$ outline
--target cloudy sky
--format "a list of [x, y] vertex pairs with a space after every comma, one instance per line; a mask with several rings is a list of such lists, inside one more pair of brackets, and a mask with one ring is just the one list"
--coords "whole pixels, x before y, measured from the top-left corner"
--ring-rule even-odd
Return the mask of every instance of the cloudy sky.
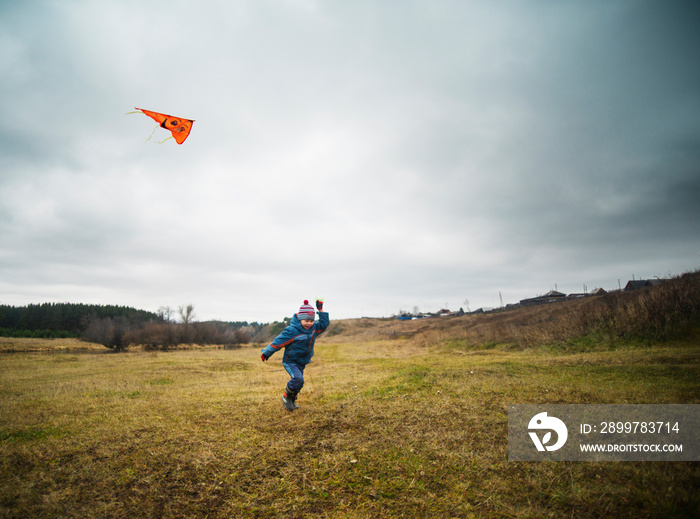
[[[304, 298], [324, 297], [332, 318], [390, 315], [399, 311], [493, 307], [556, 289], [568, 293], [599, 287], [613, 289], [633, 278], [675, 275], [700, 268], [700, 4], [696, 2], [621, 1], [313, 0], [119, 0], [0, 2], [0, 105], [4, 122], [0, 130], [0, 304], [63, 302], [128, 305], [148, 310], [194, 303], [197, 319], [273, 321], [292, 314]], [[132, 112], [135, 106], [196, 120], [190, 138], [180, 146], [161, 129], [149, 117]]]

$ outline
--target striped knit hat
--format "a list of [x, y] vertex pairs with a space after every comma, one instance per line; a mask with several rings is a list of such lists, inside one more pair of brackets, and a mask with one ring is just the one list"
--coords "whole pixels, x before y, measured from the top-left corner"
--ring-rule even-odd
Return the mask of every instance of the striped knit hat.
[[309, 304], [308, 300], [304, 300], [303, 304], [302, 304], [297, 313], [297, 318], [300, 320], [314, 320], [315, 316], [315, 311], [313, 307]]

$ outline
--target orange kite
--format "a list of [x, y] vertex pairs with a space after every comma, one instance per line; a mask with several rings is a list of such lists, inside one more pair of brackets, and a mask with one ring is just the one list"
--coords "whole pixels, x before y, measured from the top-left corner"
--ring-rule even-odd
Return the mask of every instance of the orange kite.
[[194, 120], [185, 119], [172, 116], [135, 107], [135, 109], [150, 117], [160, 124], [161, 127], [171, 131], [173, 137], [178, 144], [182, 144], [188, 137], [192, 127]]

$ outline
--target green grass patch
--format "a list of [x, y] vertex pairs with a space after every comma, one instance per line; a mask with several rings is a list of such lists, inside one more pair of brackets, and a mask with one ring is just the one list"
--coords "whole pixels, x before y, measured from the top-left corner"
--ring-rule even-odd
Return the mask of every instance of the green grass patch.
[[157, 386], [161, 386], [170, 385], [175, 383], [175, 380], [171, 378], [167, 377], [161, 377], [159, 378], [153, 379], [148, 381], [149, 386], [150, 385]]
[[16, 443], [39, 442], [51, 437], [64, 435], [66, 433], [62, 430], [54, 427], [38, 426], [23, 427], [25, 428], [7, 429], [4, 428], [0, 429], [0, 442]]

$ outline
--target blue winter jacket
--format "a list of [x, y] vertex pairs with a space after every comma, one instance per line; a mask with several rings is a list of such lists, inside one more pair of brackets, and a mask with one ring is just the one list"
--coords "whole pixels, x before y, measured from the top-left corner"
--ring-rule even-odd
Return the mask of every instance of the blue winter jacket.
[[314, 346], [316, 337], [325, 331], [329, 324], [329, 314], [326, 312], [318, 312], [319, 318], [309, 330], [304, 329], [295, 313], [290, 324], [285, 330], [283, 330], [267, 347], [260, 351], [268, 357], [284, 347], [283, 364], [292, 363], [304, 366], [310, 362], [314, 352]]

